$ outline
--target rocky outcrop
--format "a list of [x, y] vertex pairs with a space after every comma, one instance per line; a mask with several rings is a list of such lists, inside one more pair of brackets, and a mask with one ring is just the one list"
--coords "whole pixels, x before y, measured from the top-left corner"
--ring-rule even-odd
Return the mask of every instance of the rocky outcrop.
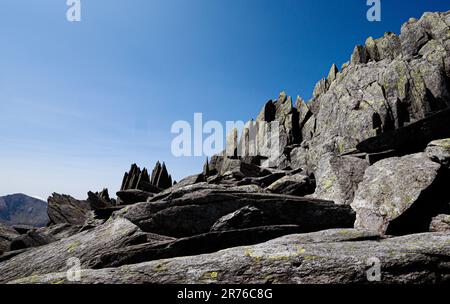
[[111, 207], [115, 205], [115, 201], [110, 198], [109, 196], [108, 189], [103, 189], [102, 191], [98, 192], [93, 192], [89, 191], [88, 194], [87, 202], [88, 202], [92, 209], [96, 209], [107, 208]]
[[449, 169], [450, 73], [449, 66], [450, 17], [448, 13], [426, 13], [420, 20], [411, 19], [403, 26], [400, 35], [389, 33], [378, 39], [369, 37], [363, 45], [355, 47], [351, 60], [339, 70], [333, 63], [327, 75], [315, 85], [312, 99], [306, 102], [299, 96], [293, 106], [292, 99], [283, 91], [276, 99], [266, 102], [256, 119], [246, 122], [239, 139], [237, 128], [228, 134], [226, 150], [206, 160], [201, 173], [186, 177], [174, 186], [165, 165], [158, 162], [150, 174], [133, 163], [123, 179], [116, 203], [106, 192], [89, 192], [87, 201], [80, 201], [68, 196], [54, 194], [49, 200], [50, 226], [43, 228], [18, 227], [19, 236], [15, 231], [0, 227], [0, 251], [13, 249], [0, 256], [0, 282], [25, 283], [67, 283], [68, 259], [78, 258], [82, 269], [80, 283], [365, 283], [374, 281], [373, 266], [380, 266], [376, 280], [385, 283], [450, 283], [450, 242], [448, 214], [450, 214]]
[[86, 221], [87, 217], [87, 212], [91, 210], [90, 204], [86, 201], [78, 200], [68, 195], [53, 193], [48, 199], [48, 215], [50, 220], [50, 224], [62, 224], [67, 223], [73, 225], [82, 225]]
[[310, 177], [306, 175], [298, 173], [293, 175], [287, 175], [277, 180], [266, 188], [269, 192], [281, 194], [300, 196], [304, 196], [313, 193], [315, 188], [315, 181], [310, 179]]
[[45, 246], [34, 248], [16, 256], [0, 264], [0, 282], [4, 283], [19, 278], [29, 276], [69, 270], [70, 266], [67, 261], [72, 258], [78, 258], [83, 268], [87, 266], [107, 249], [110, 250], [117, 248], [122, 248], [147, 241], [147, 236], [136, 226], [124, 219], [116, 219], [96, 228], [91, 231], [86, 231], [50, 244]]
[[349, 205], [353, 200], [355, 192], [359, 184], [363, 179], [365, 171], [369, 165], [366, 160], [349, 156], [344, 156], [340, 157], [333, 154], [326, 154], [319, 161], [315, 175], [317, 186], [313, 197], [325, 199], [335, 202], [337, 204], [345, 204]]
[[127, 205], [134, 204], [140, 202], [145, 202], [150, 198], [154, 196], [154, 193], [147, 192], [140, 190], [135, 189], [132, 189], [128, 190], [118, 191], [117, 194], [118, 198], [119, 198], [122, 205]]
[[300, 198], [293, 196], [248, 192], [242, 192], [234, 188], [221, 190], [203, 183], [204, 189], [196, 189], [188, 186], [183, 192], [174, 193], [156, 201], [136, 204], [118, 212], [115, 216], [122, 216], [134, 223], [144, 231], [176, 237], [184, 237], [208, 232], [219, 219], [224, 216], [247, 206], [254, 207], [269, 215], [263, 225], [299, 225], [305, 232], [337, 227], [352, 227], [354, 220], [354, 214], [349, 206], [339, 206], [327, 201]]
[[[86, 269], [81, 272], [81, 284], [104, 283], [122, 284], [145, 283], [218, 283], [251, 284], [283, 283], [300, 284], [355, 284], [379, 282], [384, 284], [427, 283], [449, 283], [450, 275], [447, 265], [450, 249], [450, 235], [446, 233], [429, 233], [399, 237], [382, 240], [373, 240], [372, 234], [350, 229], [337, 229], [301, 235], [297, 234], [286, 236], [257, 245], [232, 248], [205, 255], [167, 259], [97, 270]], [[13, 283], [50, 283], [57, 282], [68, 283], [65, 272], [34, 276], [13, 281]], [[375, 264], [380, 265], [380, 277], [374, 276], [373, 268]]]
[[403, 234], [427, 231], [433, 216], [438, 214], [446, 208], [450, 200], [450, 194], [446, 188], [450, 179], [447, 170], [442, 170], [440, 165], [432, 161], [424, 153], [420, 153], [397, 158], [388, 158], [377, 163], [366, 170], [363, 180], [359, 185], [351, 206], [357, 212], [355, 227], [361, 229], [365, 229], [383, 234]]
[[[435, 139], [450, 137], [449, 130], [444, 122], [449, 119], [448, 109], [450, 105], [449, 78], [450, 72], [448, 13], [427, 13], [419, 20], [411, 20], [403, 26], [400, 37], [392, 33], [387, 33], [379, 39], [368, 38], [364, 46], [356, 46], [349, 65], [345, 65], [340, 71], [333, 64], [327, 77], [319, 81], [314, 89], [313, 98], [305, 104], [299, 96], [294, 107], [291, 99], [283, 91], [275, 102], [271, 101], [265, 104], [255, 122], [276, 122], [279, 127], [279, 148], [280, 156], [270, 165], [280, 168], [306, 168], [316, 170], [319, 160], [327, 153], [341, 154], [351, 152], [356, 149], [368, 153], [378, 153], [391, 152], [387, 157], [391, 157], [393, 152], [402, 155], [422, 151], [429, 142]], [[258, 127], [256, 133], [256, 152], [263, 156], [267, 156], [261, 147], [271, 128]]]
[[147, 198], [168, 188], [172, 187], [172, 179], [167, 170], [164, 162], [162, 166], [158, 160], [155, 166], [150, 177], [146, 168], [141, 169], [135, 164], [131, 165], [130, 171], [125, 173], [120, 190], [116, 195], [119, 197], [118, 204], [123, 205], [133, 204], [140, 201], [146, 201]]

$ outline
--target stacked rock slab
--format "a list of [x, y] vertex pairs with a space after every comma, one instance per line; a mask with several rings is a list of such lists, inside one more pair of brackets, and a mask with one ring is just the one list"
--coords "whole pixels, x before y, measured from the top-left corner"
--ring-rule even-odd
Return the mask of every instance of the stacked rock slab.
[[[403, 26], [399, 36], [393, 33], [387, 33], [379, 39], [369, 37], [364, 45], [356, 46], [349, 62], [340, 70], [333, 64], [327, 76], [318, 82], [313, 93], [313, 98], [305, 103], [299, 96], [293, 108], [291, 99], [283, 91], [276, 101], [267, 102], [259, 114], [255, 122], [279, 122], [279, 146], [277, 160], [269, 165], [280, 168], [308, 168], [315, 170], [322, 156], [328, 153], [341, 154], [353, 152], [359, 148], [358, 144], [370, 138], [385, 134], [389, 137], [396, 137], [403, 143], [408, 134], [403, 128], [413, 123], [427, 119], [426, 126], [430, 125], [431, 129], [424, 129], [421, 140], [425, 145], [432, 140], [450, 136], [446, 124], [438, 123], [439, 119], [448, 119], [447, 111], [439, 115], [433, 115], [450, 107], [449, 81], [450, 77], [450, 30], [448, 13], [427, 13], [419, 20], [412, 19]], [[272, 156], [274, 151], [264, 151], [265, 138], [271, 129], [267, 127], [258, 127], [256, 134], [256, 154], [263, 156]], [[392, 156], [399, 147], [394, 147], [394, 151], [383, 150], [369, 153], [386, 153], [387, 157]], [[420, 147], [418, 151], [400, 151], [400, 155], [422, 151], [424, 147]], [[247, 145], [245, 135], [241, 140], [245, 153]], [[234, 150], [237, 139], [232, 141]]]

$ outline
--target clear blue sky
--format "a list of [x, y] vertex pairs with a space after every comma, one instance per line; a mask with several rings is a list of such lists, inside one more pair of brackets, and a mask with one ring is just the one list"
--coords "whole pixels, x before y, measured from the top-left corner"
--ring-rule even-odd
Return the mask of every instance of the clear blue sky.
[[366, 0], [317, 0], [313, 1], [283, 0], [82, 0], [82, 20], [79, 24], [66, 22], [66, 0], [0, 0], [0, 7], [0, 163], [0, 195], [19, 192], [45, 198], [53, 191], [66, 193], [85, 199], [87, 191], [109, 187], [112, 193], [117, 192], [123, 174], [133, 162], [151, 168], [157, 160], [166, 161], [169, 171], [177, 178], [199, 172], [204, 159], [199, 157], [177, 159], [170, 154], [170, 143], [174, 136], [169, 129], [175, 120], [193, 121], [193, 112], [202, 112], [205, 120], [247, 120], [255, 116], [266, 101], [284, 90], [290, 95], [309, 98], [316, 82], [327, 73], [333, 62], [339, 66], [348, 60], [355, 44], [362, 44], [368, 36], [380, 37], [386, 31], [399, 32], [401, 24], [411, 17], [420, 17], [424, 11], [445, 11], [450, 9], [450, 2], [439, 0], [382, 0], [382, 22], [370, 23], [366, 20]]

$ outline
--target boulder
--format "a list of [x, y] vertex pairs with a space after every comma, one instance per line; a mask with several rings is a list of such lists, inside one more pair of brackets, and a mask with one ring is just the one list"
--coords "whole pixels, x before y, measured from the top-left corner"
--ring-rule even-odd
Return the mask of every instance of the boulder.
[[354, 195], [359, 183], [363, 180], [364, 173], [368, 166], [368, 164], [365, 160], [354, 157], [346, 156], [337, 156], [333, 154], [326, 154], [321, 159], [315, 172], [316, 183], [317, 185], [313, 197], [332, 201], [338, 204], [345, 204], [349, 205], [353, 201]]
[[96, 193], [89, 191], [88, 194], [87, 202], [91, 205], [91, 209], [95, 209], [106, 208], [113, 206], [113, 203], [109, 196], [108, 191], [107, 189], [104, 189], [100, 192], [96, 192]]
[[378, 162], [366, 170], [363, 180], [359, 185], [351, 206], [356, 212], [355, 228], [365, 229], [383, 234], [403, 234], [427, 231], [433, 216], [439, 213], [449, 203], [449, 195], [445, 188], [449, 178], [447, 172], [442, 170], [440, 165], [432, 161], [423, 153], [419, 153], [402, 157], [389, 158]]
[[266, 215], [259, 209], [255, 207], [251, 206], [246, 206], [236, 211], [224, 216], [217, 220], [211, 228], [210, 231], [224, 231], [240, 229], [254, 227], [263, 226], [265, 222]]
[[281, 178], [276, 181], [270, 185], [266, 188], [269, 192], [281, 194], [300, 196], [304, 196], [313, 193], [315, 188], [315, 181], [312, 181], [307, 175], [301, 174], [296, 174], [292, 175], [288, 175]]
[[430, 231], [433, 232], [450, 232], [450, 215], [446, 214], [442, 214], [433, 218], [430, 225]]
[[0, 282], [4, 283], [12, 280], [29, 276], [69, 270], [72, 266], [67, 262], [72, 258], [79, 258], [82, 269], [100, 255], [107, 249], [112, 250], [116, 248], [122, 248], [140, 243], [146, 242], [147, 236], [136, 226], [124, 219], [120, 218], [109, 222], [90, 231], [86, 231], [50, 244], [39, 247], [33, 248], [13, 257], [6, 261], [0, 263]]
[[90, 204], [86, 201], [78, 200], [68, 195], [53, 193], [48, 199], [48, 215], [50, 220], [50, 224], [56, 224], [67, 223], [73, 225], [82, 225], [85, 221], [87, 217], [87, 212], [91, 210]]
[[49, 235], [40, 232], [36, 230], [30, 230], [25, 234], [18, 237], [13, 240], [10, 245], [10, 250], [14, 251], [15, 250], [25, 249], [28, 248], [37, 247], [49, 244], [55, 241], [56, 241], [56, 239]]
[[1, 223], [0, 224], [0, 255], [1, 255], [5, 252], [9, 251], [11, 242], [16, 238], [20, 236], [18, 232], [11, 227], [5, 225]]
[[140, 202], [144, 202], [148, 199], [154, 196], [154, 194], [149, 192], [147, 192], [140, 190], [134, 189], [130, 189], [128, 190], [119, 191], [118, 190], [117, 195], [120, 200], [121, 205], [129, 205], [134, 204]]
[[442, 139], [433, 141], [429, 143], [425, 151], [428, 157], [432, 160], [441, 164], [446, 167], [450, 168], [450, 138], [445, 138], [447, 139]]
[[140, 227], [143, 231], [175, 237], [185, 237], [208, 232], [217, 221], [222, 217], [246, 206], [252, 206], [266, 214], [270, 214], [269, 221], [266, 225], [298, 225], [305, 231], [316, 231], [322, 229], [338, 227], [352, 227], [355, 218], [350, 206], [339, 206], [327, 201], [303, 198], [292, 196], [261, 193], [248, 192], [232, 187], [228, 189], [221, 186], [216, 186], [205, 184], [197, 184], [196, 189], [191, 186], [154, 201], [133, 205], [116, 213], [115, 216], [125, 217]]

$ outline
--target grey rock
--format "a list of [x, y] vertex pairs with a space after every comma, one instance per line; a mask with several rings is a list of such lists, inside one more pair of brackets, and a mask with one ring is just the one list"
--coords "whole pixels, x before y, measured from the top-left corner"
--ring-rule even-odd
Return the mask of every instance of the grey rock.
[[296, 174], [292, 175], [288, 175], [281, 178], [276, 181], [270, 185], [266, 188], [269, 192], [281, 194], [300, 196], [304, 196], [313, 193], [315, 188], [315, 182], [313, 181], [307, 176], [303, 174]]
[[10, 245], [10, 250], [12, 251], [24, 249], [33, 247], [37, 247], [49, 244], [55, 241], [56, 241], [56, 239], [49, 235], [40, 232], [35, 230], [30, 230], [32, 231], [29, 231], [25, 234], [18, 237], [13, 240]]
[[81, 267], [84, 268], [92, 261], [108, 249], [122, 248], [147, 241], [147, 236], [139, 230], [140, 229], [125, 219], [116, 219], [96, 228], [91, 231], [86, 231], [47, 245], [31, 249], [13, 257], [6, 261], [0, 263], [0, 282], [7, 282], [12, 280], [34, 275], [46, 274], [52, 272], [66, 271], [72, 266], [67, 262], [71, 258], [76, 258], [80, 259]]
[[95, 192], [89, 191], [88, 194], [87, 202], [91, 205], [91, 209], [95, 209], [106, 208], [113, 206], [113, 203], [109, 196], [108, 189], [103, 189], [103, 190], [99, 192]]
[[[446, 233], [427, 233], [380, 240], [371, 240], [371, 234], [349, 229], [340, 229], [303, 235], [295, 234], [281, 237], [258, 245], [237, 247], [205, 255], [160, 260], [113, 268], [94, 270], [87, 269], [81, 272], [81, 284], [105, 283], [116, 284], [159, 283], [171, 283], [266, 284], [270, 283], [313, 284], [370, 284], [368, 273], [375, 259], [381, 263], [380, 284], [415, 284], [448, 283], [450, 279], [448, 263], [450, 248], [450, 235]], [[65, 273], [53, 273], [11, 281], [16, 284], [67, 282]]]
[[349, 205], [353, 201], [354, 195], [359, 183], [363, 180], [364, 173], [368, 166], [368, 163], [364, 160], [358, 158], [347, 156], [338, 157], [333, 154], [325, 154], [318, 163], [318, 167], [315, 173], [316, 182], [317, 186], [313, 197], [332, 201], [338, 204], [345, 204]]
[[227, 248], [245, 245], [251, 245], [269, 240], [284, 235], [296, 233], [300, 230], [298, 226], [292, 225], [286, 225], [282, 226], [267, 226], [235, 230], [217, 231], [174, 240], [168, 238], [157, 242], [150, 242], [132, 246], [126, 248], [109, 250], [100, 256], [97, 260], [92, 262], [89, 266], [95, 269], [109, 267], [115, 267], [147, 261], [165, 259], [180, 256], [192, 256], [202, 254], [215, 252], [222, 249]]
[[117, 194], [118, 198], [120, 198], [120, 201], [122, 205], [127, 205], [134, 204], [140, 202], [145, 202], [150, 198], [154, 196], [154, 194], [149, 192], [147, 192], [140, 190], [135, 189], [132, 189], [128, 190], [118, 191]]
[[74, 225], [80, 225], [84, 223], [87, 217], [87, 212], [91, 210], [90, 204], [85, 201], [78, 200], [68, 195], [53, 193], [48, 199], [48, 214], [51, 224], [57, 224], [66, 223]]
[[261, 226], [265, 225], [265, 217], [262, 211], [255, 207], [250, 206], [246, 206], [238, 210], [222, 217], [215, 222], [210, 231], [225, 231], [239, 229]]
[[442, 139], [433, 141], [429, 144], [428, 145], [425, 152], [429, 158], [445, 166], [450, 168], [450, 138], [445, 138], [447, 139]]
[[442, 214], [433, 218], [430, 225], [430, 231], [433, 232], [449, 232], [450, 230], [450, 215], [446, 214]]
[[372, 137], [360, 142], [357, 146], [357, 150], [369, 153], [375, 153], [390, 150], [394, 150], [404, 154], [414, 153], [423, 151], [431, 141], [442, 138], [446, 138], [450, 137], [450, 128], [448, 128], [446, 124], [450, 119], [450, 109], [446, 109], [409, 125], [380, 135], [375, 137]]
[[403, 234], [427, 231], [432, 217], [444, 208], [449, 201], [449, 193], [443, 189], [448, 181], [448, 175], [440, 169], [440, 165], [431, 161], [423, 152], [398, 158], [391, 158], [380, 161], [366, 170], [363, 181], [359, 184], [354, 200], [351, 205], [356, 212], [355, 228], [371, 230], [383, 234]]
[[139, 226], [143, 231], [177, 237], [183, 237], [208, 232], [217, 220], [226, 215], [246, 206], [252, 206], [259, 209], [266, 214], [270, 214], [270, 222], [266, 225], [298, 225], [305, 231], [316, 231], [322, 229], [338, 227], [352, 227], [355, 218], [350, 206], [339, 206], [327, 201], [303, 198], [292, 196], [272, 194], [247, 192], [243, 190], [239, 191], [234, 187], [227, 189], [222, 186], [216, 186], [205, 184], [198, 184], [195, 191], [193, 187], [187, 187], [181, 192], [173, 193], [160, 200], [133, 205], [116, 213], [115, 216], [123, 216]]
[[18, 232], [11, 227], [8, 226], [1, 223], [0, 224], [0, 255], [7, 251], [9, 251], [11, 242], [16, 238], [20, 236]]

